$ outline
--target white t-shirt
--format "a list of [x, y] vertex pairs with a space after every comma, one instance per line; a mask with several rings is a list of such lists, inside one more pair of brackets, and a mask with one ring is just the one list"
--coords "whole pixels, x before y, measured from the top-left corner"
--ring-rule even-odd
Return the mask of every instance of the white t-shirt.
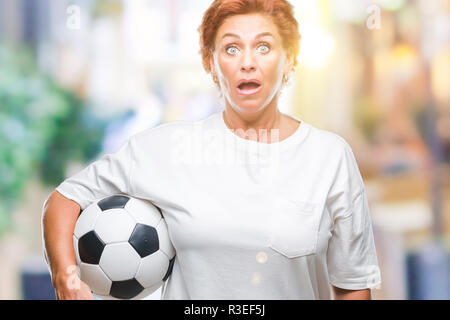
[[134, 135], [115, 153], [105, 155], [60, 184], [55, 190], [77, 202], [83, 209], [96, 200], [111, 195], [121, 193], [151, 201], [162, 210], [176, 254], [172, 274], [162, 287], [162, 299], [332, 299], [330, 284], [345, 289], [373, 288], [381, 283], [368, 203], [362, 178], [350, 146], [338, 135], [315, 127], [295, 117], [301, 124], [291, 136], [277, 143], [266, 143], [242, 138], [227, 127], [221, 111], [195, 122], [177, 121], [162, 124]]

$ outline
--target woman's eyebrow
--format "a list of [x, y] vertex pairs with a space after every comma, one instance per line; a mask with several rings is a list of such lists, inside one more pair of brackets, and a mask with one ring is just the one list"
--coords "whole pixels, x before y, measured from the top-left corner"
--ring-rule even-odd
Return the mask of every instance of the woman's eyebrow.
[[[266, 36], [270, 36], [274, 38], [275, 38], [272, 33], [268, 32], [263, 32], [255, 36], [255, 39]], [[222, 37], [222, 39], [226, 37], [233, 37], [237, 38], [241, 39], [240, 38], [237, 34], [231, 33], [225, 33]]]

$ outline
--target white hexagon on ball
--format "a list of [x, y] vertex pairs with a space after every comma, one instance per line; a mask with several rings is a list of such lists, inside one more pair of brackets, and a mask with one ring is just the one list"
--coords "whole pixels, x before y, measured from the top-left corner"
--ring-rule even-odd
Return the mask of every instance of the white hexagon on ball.
[[133, 218], [129, 215], [125, 213], [124, 209], [108, 209], [110, 210], [103, 211], [96, 221], [94, 230], [97, 234], [103, 241], [104, 243], [127, 242], [134, 228], [136, 223]]
[[[168, 257], [160, 250], [142, 259], [141, 260], [141, 264], [135, 278], [140, 284], [146, 288], [155, 285], [163, 279], [168, 269], [170, 261], [169, 261]], [[158, 268], [151, 267], [153, 266], [158, 266]]]
[[85, 234], [94, 229], [94, 227], [98, 218], [102, 213], [101, 209], [96, 205], [91, 205], [86, 208], [86, 209], [82, 211], [82, 213], [78, 218], [74, 232], [74, 235], [79, 239]]
[[139, 199], [131, 198], [125, 206], [125, 210], [128, 211], [131, 216], [135, 219], [136, 223], [147, 224], [145, 225], [155, 226], [159, 223], [162, 217], [158, 209], [152, 203], [145, 200]]
[[171, 260], [175, 255], [175, 250], [171, 242], [170, 241], [170, 237], [169, 237], [167, 225], [164, 219], [162, 219], [156, 228], [158, 236], [160, 250], [162, 250]]
[[81, 263], [80, 267], [81, 271], [81, 280], [90, 284], [90, 289], [99, 294], [104, 295], [108, 295], [112, 284], [112, 281], [106, 276], [104, 272], [99, 265], [96, 265]]
[[99, 264], [102, 269], [111, 280], [116, 281], [121, 281], [131, 279], [133, 279], [139, 267], [141, 259], [139, 255], [131, 245], [127, 242], [125, 243], [119, 243], [107, 244], [104, 250], [100, 259]]

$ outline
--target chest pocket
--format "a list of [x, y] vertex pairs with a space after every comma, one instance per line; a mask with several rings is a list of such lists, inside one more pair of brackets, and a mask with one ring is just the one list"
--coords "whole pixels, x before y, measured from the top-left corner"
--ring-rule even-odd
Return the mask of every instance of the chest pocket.
[[320, 219], [320, 215], [318, 211], [318, 204], [311, 202], [299, 201], [286, 198], [278, 197], [274, 199], [271, 215], [270, 223], [270, 247], [280, 253], [289, 258], [293, 258], [301, 256], [313, 254], [316, 252], [316, 248], [318, 237], [318, 231]]

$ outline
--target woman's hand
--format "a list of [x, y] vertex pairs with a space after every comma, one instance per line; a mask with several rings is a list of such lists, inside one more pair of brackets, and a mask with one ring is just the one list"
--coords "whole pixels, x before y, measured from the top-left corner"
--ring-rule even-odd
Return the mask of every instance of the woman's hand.
[[80, 279], [76, 273], [68, 275], [67, 274], [61, 275], [57, 275], [52, 282], [56, 292], [56, 296], [57, 300], [95, 300], [95, 299], [88, 285], [82, 281]]

